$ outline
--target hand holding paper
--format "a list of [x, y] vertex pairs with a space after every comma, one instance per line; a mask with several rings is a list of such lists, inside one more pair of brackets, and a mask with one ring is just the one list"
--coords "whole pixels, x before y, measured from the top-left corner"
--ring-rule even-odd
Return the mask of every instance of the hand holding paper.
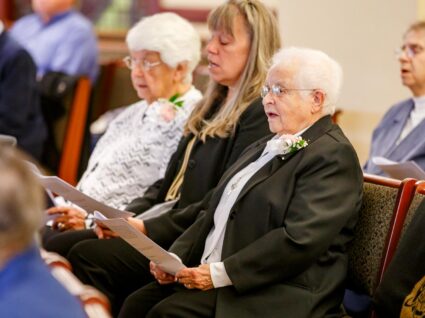
[[126, 220], [121, 218], [109, 219], [97, 211], [94, 214], [94, 219], [108, 227], [119, 235], [123, 239], [146, 257], [160, 267], [164, 271], [173, 275], [185, 267], [180, 260], [174, 255], [165, 250], [133, 226]]
[[93, 213], [95, 210], [100, 211], [105, 215], [110, 218], [114, 218], [119, 217], [126, 218], [130, 217], [134, 215], [134, 213], [126, 211], [122, 211], [108, 206], [94, 199], [79, 191], [74, 187], [69, 184], [56, 176], [43, 176], [38, 172], [34, 170], [34, 172], [37, 176], [41, 184], [47, 189], [59, 195], [72, 202], [83, 209], [89, 213]]
[[176, 279], [174, 275], [166, 273], [155, 263], [151, 261], [150, 264], [150, 271], [151, 273], [158, 282], [159, 284], [164, 285], [174, 283], [176, 282]]

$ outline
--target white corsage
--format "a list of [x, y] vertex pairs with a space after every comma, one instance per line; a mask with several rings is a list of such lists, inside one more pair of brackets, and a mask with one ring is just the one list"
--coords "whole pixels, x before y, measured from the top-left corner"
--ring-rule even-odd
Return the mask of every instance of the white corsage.
[[[268, 151], [275, 153], [276, 155], [283, 155], [289, 154], [297, 151], [308, 146], [308, 142], [301, 137], [292, 135], [283, 135], [278, 138], [269, 141], [267, 145]], [[282, 160], [284, 157], [282, 156]]]
[[158, 101], [161, 105], [160, 106], [159, 113], [162, 119], [167, 122], [171, 122], [175, 117], [178, 110], [182, 107], [183, 107], [183, 100], [179, 100], [177, 99], [181, 96], [179, 94], [175, 94], [169, 99], [158, 99]]

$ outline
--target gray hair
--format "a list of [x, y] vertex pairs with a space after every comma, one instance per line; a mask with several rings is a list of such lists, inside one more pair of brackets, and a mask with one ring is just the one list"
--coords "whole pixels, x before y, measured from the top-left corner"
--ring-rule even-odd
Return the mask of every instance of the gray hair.
[[188, 67], [188, 71], [186, 75], [185, 82], [192, 83], [192, 72], [200, 61], [201, 51], [201, 42], [199, 34], [189, 22], [175, 13], [166, 12], [157, 14], [143, 18], [128, 31], [126, 39], [129, 49], [133, 51], [146, 50], [155, 51], [159, 53], [162, 61], [174, 69], [180, 63], [187, 62]]
[[25, 161], [27, 158], [18, 150], [10, 146], [0, 142], [0, 173], [1, 177], [0, 188], [0, 249], [12, 248], [22, 249], [31, 244], [34, 238], [35, 233], [39, 230], [42, 225], [44, 213], [44, 199], [41, 187]]
[[325, 92], [325, 101], [322, 113], [331, 115], [335, 112], [336, 103], [339, 97], [342, 84], [343, 74], [340, 64], [323, 52], [318, 50], [304, 48], [291, 47], [284, 48], [274, 55], [271, 68], [277, 67], [280, 68], [292, 68], [296, 66], [296, 72], [293, 79], [297, 88], [310, 89], [317, 89]]

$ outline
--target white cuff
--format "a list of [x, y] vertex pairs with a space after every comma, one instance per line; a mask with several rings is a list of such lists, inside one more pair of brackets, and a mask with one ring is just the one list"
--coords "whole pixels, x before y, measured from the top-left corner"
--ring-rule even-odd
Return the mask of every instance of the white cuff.
[[224, 263], [222, 262], [216, 262], [208, 264], [210, 265], [210, 272], [212, 281], [214, 288], [218, 288], [233, 285], [225, 269]]

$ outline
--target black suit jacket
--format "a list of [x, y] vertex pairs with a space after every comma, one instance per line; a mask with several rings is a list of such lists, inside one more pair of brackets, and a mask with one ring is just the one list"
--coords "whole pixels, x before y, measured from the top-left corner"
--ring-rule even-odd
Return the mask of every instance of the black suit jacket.
[[[310, 144], [305, 148], [289, 155], [277, 156], [257, 172], [244, 187], [232, 209], [227, 223], [222, 254], [222, 259], [233, 286], [218, 289], [216, 317], [327, 317], [338, 316], [344, 288], [343, 283], [346, 273], [347, 257], [345, 251], [347, 243], [351, 240], [362, 198], [362, 173], [355, 151], [338, 126], [332, 124], [330, 117], [326, 116], [318, 121], [302, 135]], [[214, 213], [227, 182], [240, 170], [259, 157], [269, 138], [265, 138], [245, 152], [241, 157], [224, 175], [214, 192], [200, 204], [167, 216], [169, 221], [162, 224], [152, 221], [148, 228], [149, 235], [154, 238], [163, 235], [174, 219], [192, 218], [193, 225], [177, 239], [170, 250], [179, 255], [187, 266], [199, 266], [206, 238], [213, 225]]]
[[[205, 143], [197, 139], [193, 147], [184, 177], [184, 182], [181, 189], [180, 199], [174, 208], [183, 208], [193, 203], [201, 200], [210, 190], [216, 186], [225, 170], [235, 162], [245, 148], [255, 141], [269, 134], [268, 122], [262, 106], [261, 99], [256, 99], [242, 114], [238, 123], [234, 134], [227, 138], [207, 138]], [[181, 140], [176, 151], [171, 158], [164, 178], [157, 182], [146, 191], [143, 197], [134, 200], [127, 208], [127, 210], [140, 214], [156, 204], [164, 201], [169, 188], [180, 168], [188, 142], [193, 138], [192, 133]]]

